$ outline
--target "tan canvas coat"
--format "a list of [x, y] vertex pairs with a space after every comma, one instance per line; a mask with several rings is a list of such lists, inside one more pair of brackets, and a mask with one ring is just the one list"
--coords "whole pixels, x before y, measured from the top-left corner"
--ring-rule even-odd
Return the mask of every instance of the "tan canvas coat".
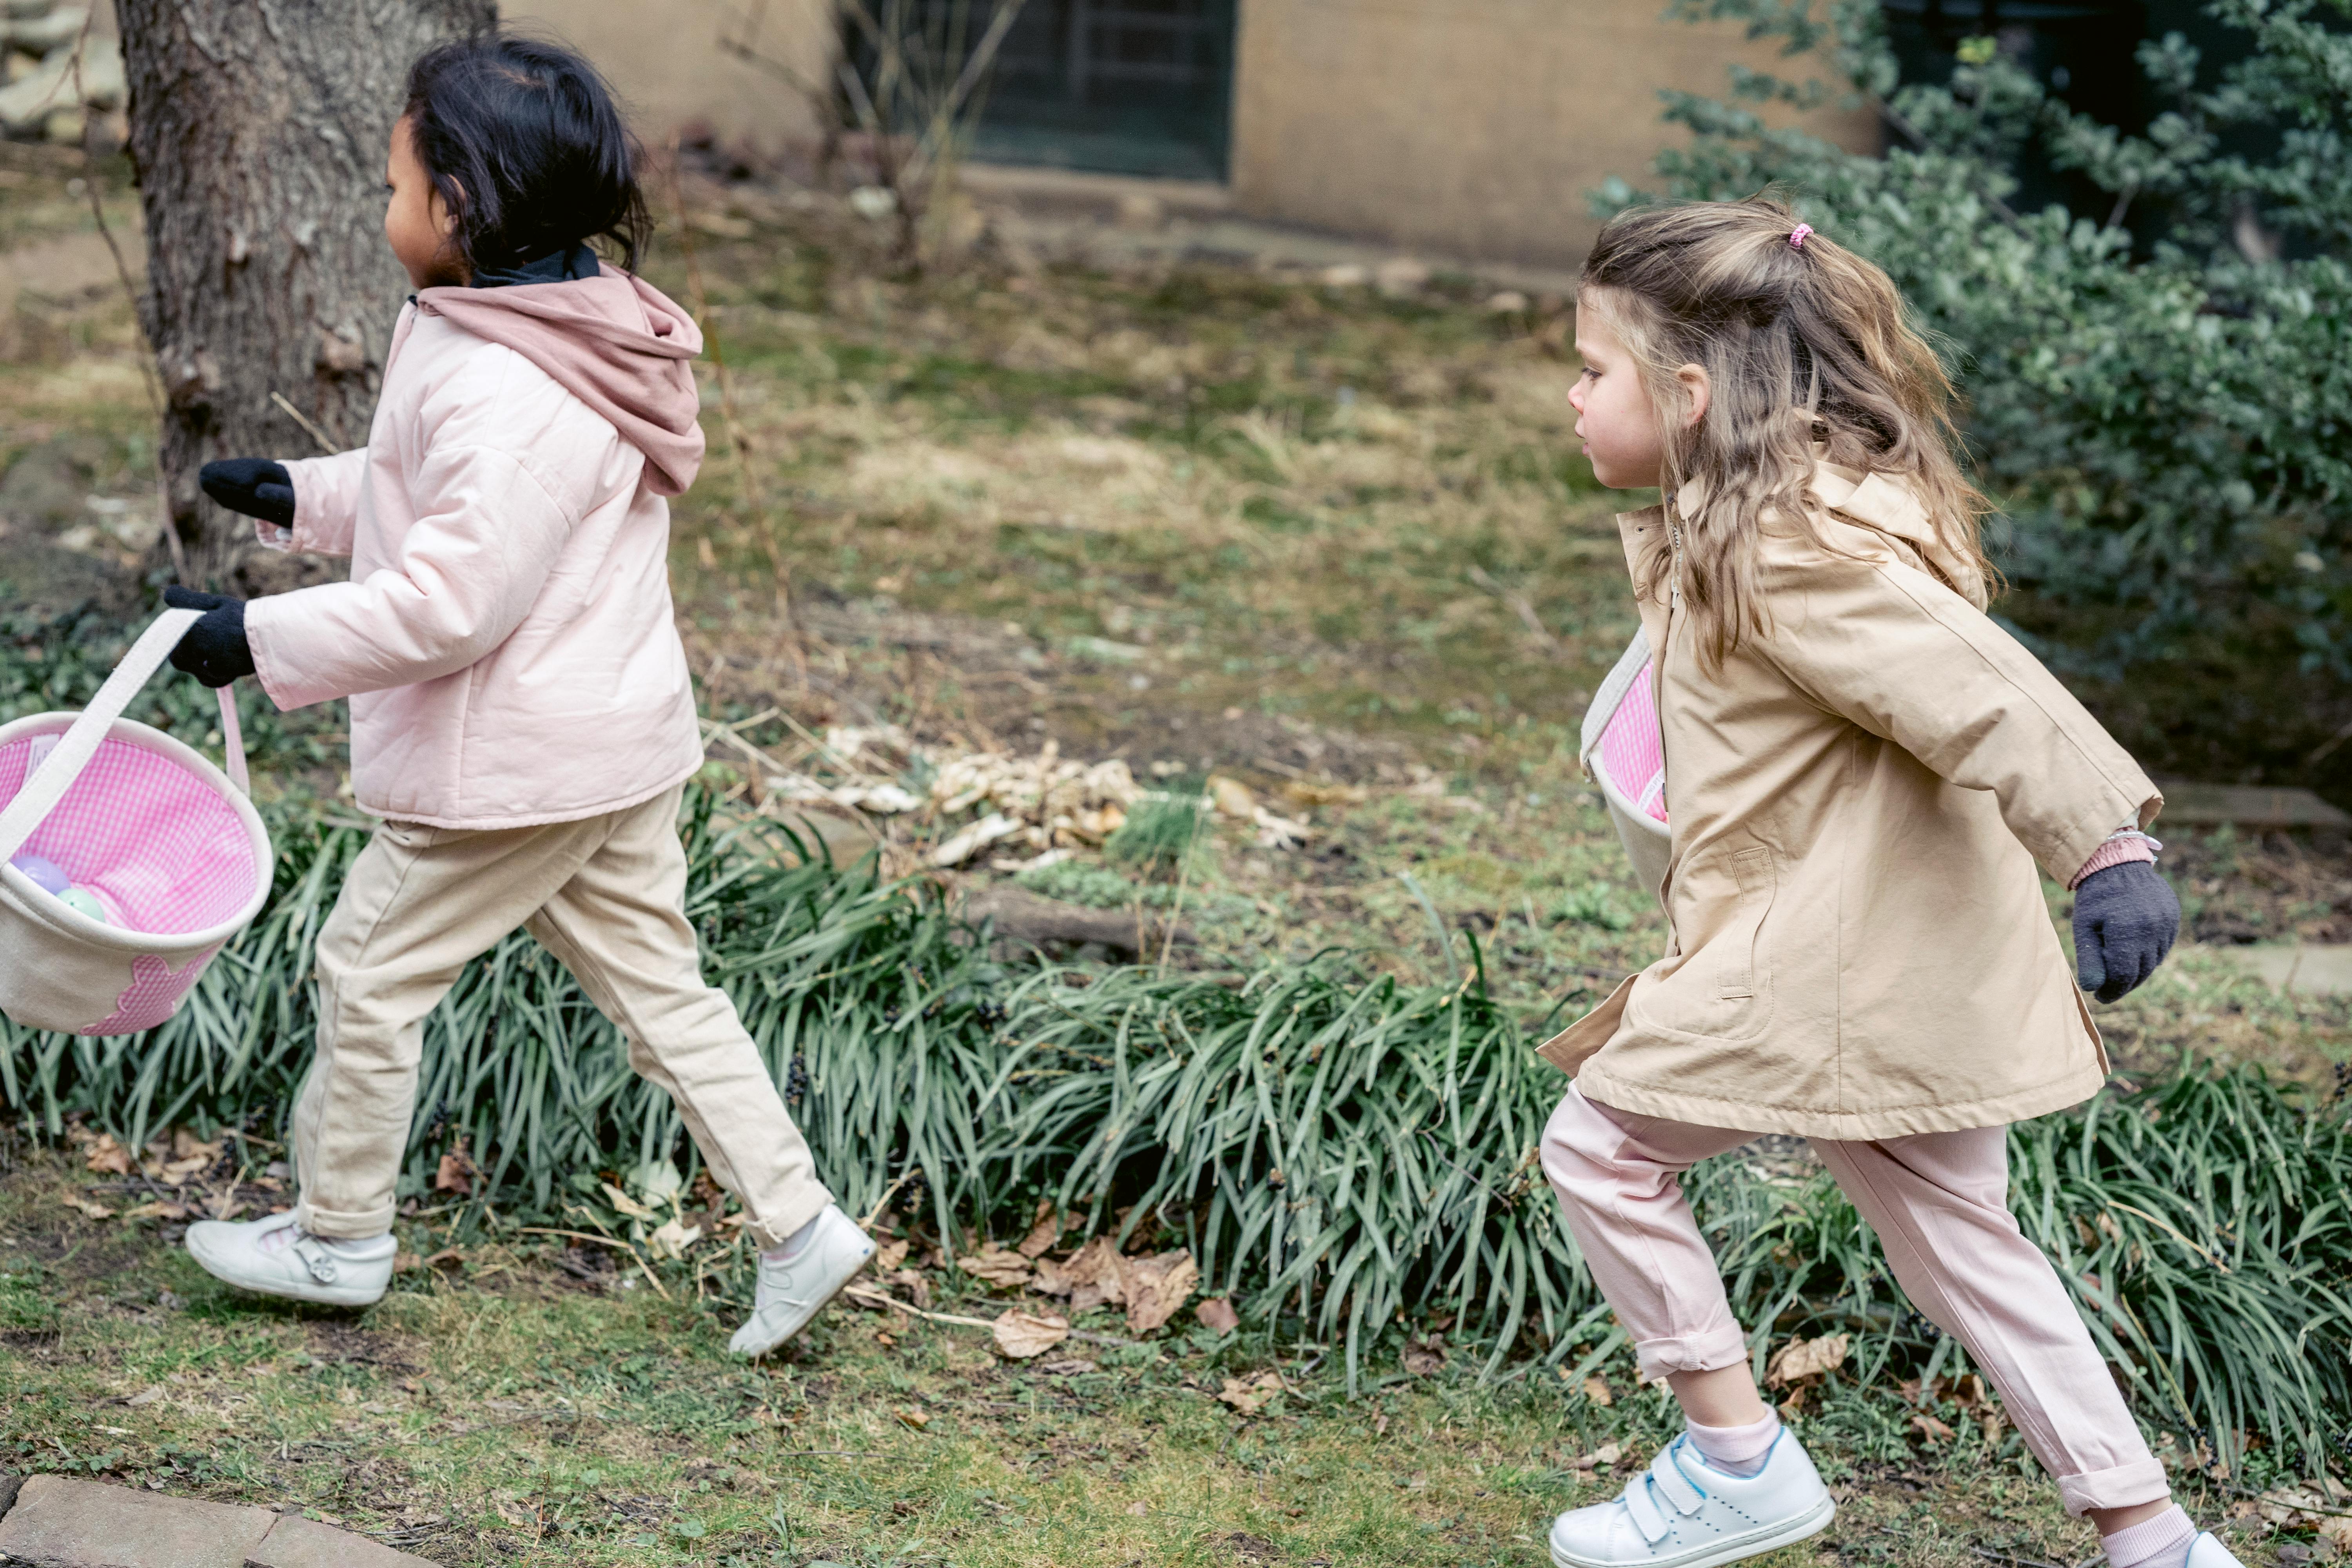
[[[1821, 541], [1793, 521], [1767, 530], [1760, 566], [1771, 631], [1746, 641], [1712, 677], [1700, 667], [1690, 616], [1636, 589], [1654, 665], [1673, 848], [1663, 893], [1671, 931], [1667, 955], [1619, 986], [1602, 1005], [1539, 1048], [1602, 1104], [1691, 1123], [1861, 1141], [2004, 1123], [2078, 1103], [2102, 1086], [2106, 1061], [2043, 900], [2034, 862], [2066, 881], [2116, 827], [2153, 820], [2162, 798], [2136, 764], [2045, 668], [1971, 601], [1927, 569], [1937, 542], [1915, 497], [1901, 484], [1823, 465], [1813, 482]], [[1629, 563], [1637, 563], [1668, 517], [1657, 508], [1619, 518]]]

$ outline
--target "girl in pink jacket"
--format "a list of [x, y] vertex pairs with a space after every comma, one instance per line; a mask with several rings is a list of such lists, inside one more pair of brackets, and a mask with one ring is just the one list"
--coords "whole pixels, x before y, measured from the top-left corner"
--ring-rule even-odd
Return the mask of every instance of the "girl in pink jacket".
[[[1804, 1136], [1881, 1240], [1886, 1262], [1916, 1308], [1963, 1343], [2069, 1508], [2095, 1522], [2113, 1568], [2235, 1568], [2230, 1551], [2189, 1522], [2055, 1271], [2007, 1210], [2006, 1126], [2098, 1092], [2107, 1064], [2078, 987], [2113, 1002], [2155, 972], [2180, 916], [2143, 831], [2162, 803], [2153, 784], [2047, 670], [1985, 614], [1991, 578], [1976, 530], [1984, 504], [1955, 461], [1948, 382], [1885, 274], [1760, 199], [1633, 210], [1605, 227], [1585, 266], [1578, 307], [1577, 431], [1603, 485], [1663, 490], [1664, 504], [1619, 518], [1649, 652], [1671, 841], [1658, 891], [1668, 915], [1668, 952], [1541, 1050], [1576, 1078], [1545, 1131], [1539, 1153], [1584, 1260], [1651, 1378], [1672, 1389], [1688, 1425], [1614, 1500], [1561, 1514], [1549, 1535], [1557, 1568], [1706, 1568], [1776, 1550], [1826, 1528], [1836, 1509], [1800, 1442], [1759, 1396], [1745, 1333], [1679, 1183], [1684, 1172], [1765, 1131]], [[2048, 918], [2035, 864], [2075, 892], [2073, 971]]]
[[[830, 1199], [768, 1069], [725, 994], [704, 982], [683, 900], [688, 867], [675, 826], [683, 787], [703, 761], [693, 694], [667, 582], [667, 499], [688, 488], [704, 453], [691, 364], [701, 340], [688, 314], [630, 271], [646, 226], [633, 139], [593, 68], [555, 45], [497, 37], [440, 46], [415, 62], [389, 149], [386, 239], [418, 290], [396, 324], [367, 447], [326, 458], [207, 464], [202, 483], [216, 501], [253, 517], [267, 546], [351, 557], [350, 581], [247, 602], [172, 589], [171, 604], [207, 609], [174, 659], [209, 686], [251, 673], [281, 710], [348, 698], [355, 798], [382, 823], [353, 867], [318, 942], [318, 1048], [293, 1118], [299, 1200], [289, 1213], [253, 1223], [202, 1222], [188, 1230], [189, 1249], [212, 1274], [257, 1292], [357, 1305], [382, 1296], [393, 1268], [395, 1188], [414, 1107], [423, 1022], [468, 962], [521, 925], [555, 953], [628, 1039], [632, 1066], [672, 1094], [714, 1177], [741, 1201], [761, 1251], [755, 1311], [731, 1341], [738, 1353], [763, 1354], [800, 1330], [865, 1263], [872, 1243]], [[620, 267], [598, 260], [592, 239], [618, 251]]]

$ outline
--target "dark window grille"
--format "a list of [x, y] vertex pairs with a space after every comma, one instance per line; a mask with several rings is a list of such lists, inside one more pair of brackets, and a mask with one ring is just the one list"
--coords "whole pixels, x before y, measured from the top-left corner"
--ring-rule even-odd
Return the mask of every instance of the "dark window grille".
[[[1150, 175], [1223, 179], [1227, 165], [1235, 0], [1028, 0], [1000, 47], [974, 146], [976, 156], [1000, 161]], [[930, 37], [975, 40], [986, 31], [995, 0], [922, 0], [908, 7], [914, 26]], [[850, 58], [870, 77], [874, 51], [854, 29], [849, 35]]]

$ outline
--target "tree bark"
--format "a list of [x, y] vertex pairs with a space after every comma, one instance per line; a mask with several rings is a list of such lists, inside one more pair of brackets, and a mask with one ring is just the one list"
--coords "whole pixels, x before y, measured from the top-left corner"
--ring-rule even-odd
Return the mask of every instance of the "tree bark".
[[226, 456], [295, 458], [364, 444], [392, 326], [410, 286], [381, 235], [384, 159], [409, 61], [431, 44], [495, 25], [495, 0], [117, 0], [130, 90], [131, 144], [146, 223], [149, 286], [142, 314], [167, 399], [160, 458], [169, 509], [196, 584], [250, 589], [251, 525], [202, 497], [197, 472], [204, 462]]

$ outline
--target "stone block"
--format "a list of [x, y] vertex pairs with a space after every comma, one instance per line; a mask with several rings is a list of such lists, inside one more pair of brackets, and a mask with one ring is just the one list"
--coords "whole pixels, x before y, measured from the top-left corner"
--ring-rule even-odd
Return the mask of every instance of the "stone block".
[[2352, 944], [2257, 944], [2208, 949], [2232, 964], [2256, 975], [2283, 990], [2319, 995], [2352, 994]]
[[226, 1505], [47, 1475], [27, 1478], [14, 1505], [0, 1521], [0, 1551], [9, 1562], [41, 1568], [244, 1568], [252, 1551], [264, 1541], [279, 1517], [258, 1507]]
[[280, 1516], [258, 1546], [248, 1552], [242, 1568], [436, 1568], [429, 1561], [392, 1549], [355, 1534], [291, 1514]]

